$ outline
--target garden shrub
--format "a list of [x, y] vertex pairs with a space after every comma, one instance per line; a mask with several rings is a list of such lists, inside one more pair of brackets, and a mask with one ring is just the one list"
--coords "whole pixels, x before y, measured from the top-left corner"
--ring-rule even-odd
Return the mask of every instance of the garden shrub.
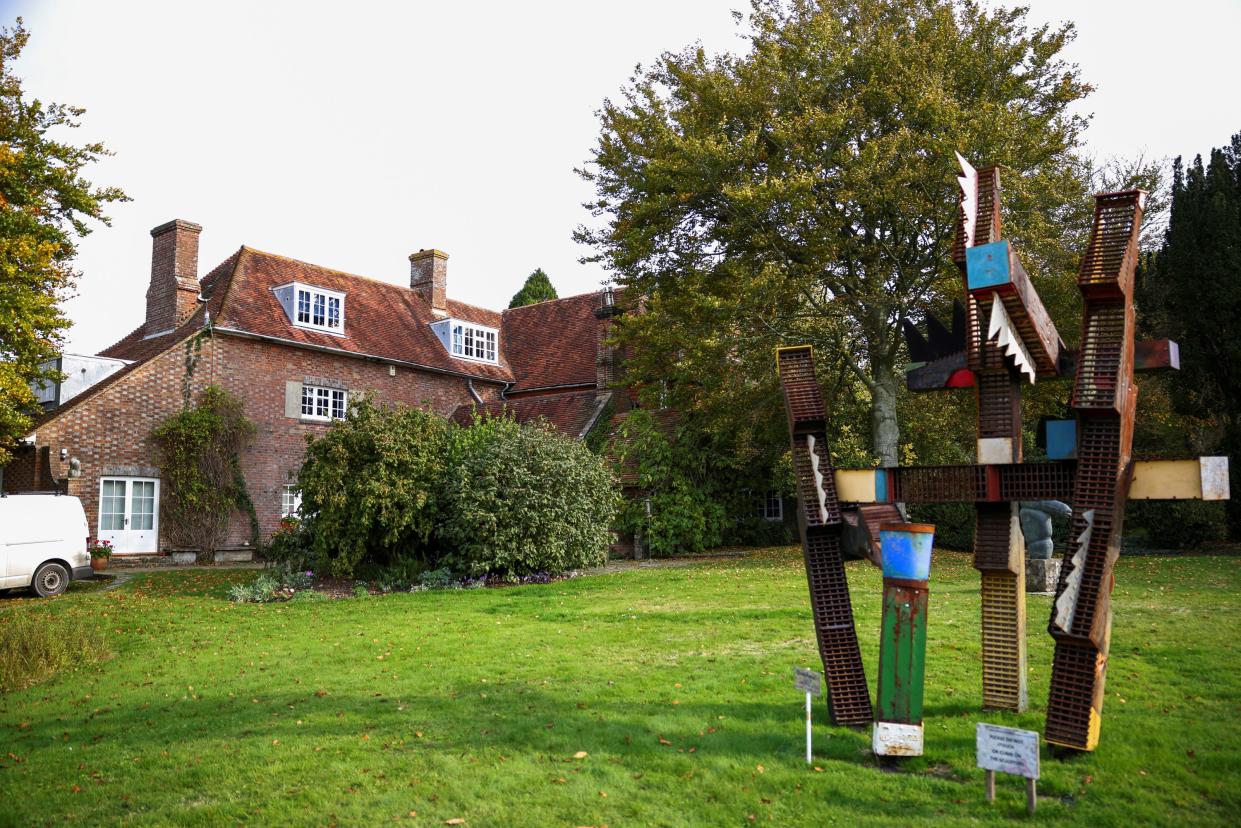
[[441, 535], [449, 551], [443, 562], [458, 573], [476, 576], [487, 574], [522, 576], [541, 571], [553, 573], [604, 563], [611, 536], [610, 528], [616, 512], [617, 491], [607, 463], [580, 442], [561, 436], [542, 424], [519, 425], [509, 418], [479, 419], [472, 427], [456, 430], [451, 473], [445, 485], [445, 505]]
[[1223, 540], [1227, 535], [1227, 514], [1224, 502], [1192, 501], [1133, 501], [1128, 504], [1126, 514], [1126, 547], [1175, 550], [1195, 550], [1205, 543]]
[[0, 617], [0, 693], [23, 689], [46, 679], [63, 670], [76, 668], [110, 657], [110, 652], [104, 634], [98, 627], [83, 623], [81, 619], [36, 612], [9, 612]]
[[[933, 524], [935, 528], [934, 544], [936, 548], [962, 552], [973, 552], [976, 512], [974, 503], [944, 503], [942, 504], [907, 504], [907, 513], [911, 521]], [[1061, 534], [1056, 534], [1055, 538], [1057, 551], [1062, 548], [1064, 539]]]
[[451, 426], [446, 420], [417, 408], [380, 408], [367, 398], [352, 403], [345, 420], [335, 422], [323, 436], [309, 440], [305, 461], [298, 478], [310, 552], [327, 563], [333, 576], [350, 577], [364, 560], [384, 567], [406, 557], [432, 564], [437, 556], [435, 540], [451, 446]]

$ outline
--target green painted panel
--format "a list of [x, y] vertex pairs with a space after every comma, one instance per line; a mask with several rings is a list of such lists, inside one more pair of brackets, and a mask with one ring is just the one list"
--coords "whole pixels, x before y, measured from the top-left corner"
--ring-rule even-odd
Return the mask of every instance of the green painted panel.
[[928, 590], [884, 585], [880, 651], [879, 681], [877, 718], [883, 721], [912, 724], [921, 722], [923, 706]]

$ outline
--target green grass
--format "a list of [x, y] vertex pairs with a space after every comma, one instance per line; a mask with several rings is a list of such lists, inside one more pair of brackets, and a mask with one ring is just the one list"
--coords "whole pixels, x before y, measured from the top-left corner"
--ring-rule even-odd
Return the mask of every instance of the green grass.
[[[0, 598], [0, 626], [25, 613], [45, 613], [106, 630], [115, 658], [0, 697], [0, 824], [63, 823], [146, 825], [442, 823], [463, 817], [467, 826], [975, 824], [1023, 816], [1021, 780], [1000, 777], [996, 804], [984, 803], [982, 773], [974, 767], [974, 724], [982, 720], [1041, 730], [1051, 650], [1044, 628], [1050, 599], [1030, 598], [1031, 713], [981, 715], [977, 576], [964, 555], [937, 554], [933, 571], [926, 698], [926, 755], [891, 773], [875, 766], [867, 733], [829, 727], [823, 705], [816, 706], [815, 769], [804, 764], [802, 699], [791, 686], [793, 665], [818, 665], [798, 550], [779, 548], [744, 558], [509, 589], [409, 594], [326, 602], [234, 606], [223, 599], [228, 587], [254, 572], [170, 572], [139, 576], [114, 591], [74, 593], [50, 603]], [[1115, 597], [1116, 619], [1101, 746], [1096, 753], [1061, 762], [1044, 753], [1037, 822], [1100, 826], [1234, 824], [1241, 804], [1241, 656], [1241, 560], [1234, 558], [1142, 558], [1121, 560]], [[859, 561], [848, 565], [865, 663], [874, 683], [880, 600], [880, 573]]]

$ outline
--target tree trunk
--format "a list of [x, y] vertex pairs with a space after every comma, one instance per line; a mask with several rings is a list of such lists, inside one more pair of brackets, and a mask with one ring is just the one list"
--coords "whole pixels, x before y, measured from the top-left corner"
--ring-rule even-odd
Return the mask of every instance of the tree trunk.
[[899, 465], [899, 426], [897, 418], [897, 396], [900, 378], [889, 366], [876, 366], [871, 396], [872, 447], [881, 467], [891, 467]]

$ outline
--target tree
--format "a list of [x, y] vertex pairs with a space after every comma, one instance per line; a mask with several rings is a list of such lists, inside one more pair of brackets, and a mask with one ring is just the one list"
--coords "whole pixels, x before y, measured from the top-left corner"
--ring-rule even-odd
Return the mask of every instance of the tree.
[[509, 306], [510, 309], [558, 298], [556, 290], [543, 270], [539, 267], [529, 275], [522, 288], [513, 296]]
[[1058, 55], [1074, 34], [1072, 26], [1027, 28], [1023, 9], [989, 11], [964, 0], [755, 0], [747, 53], [709, 57], [700, 48], [662, 55], [655, 67], [637, 69], [620, 102], [604, 101], [599, 142], [580, 175], [595, 187], [596, 198], [587, 205], [601, 222], [575, 234], [633, 295], [642, 297], [645, 313], [621, 316], [617, 336], [634, 346], [627, 370], [633, 379], [667, 376], [673, 406], [706, 414], [763, 444], [761, 433], [779, 418], [772, 354], [778, 344], [812, 342], [831, 386], [847, 396], [855, 385], [866, 398], [870, 449], [884, 466], [899, 462], [898, 393], [902, 387], [900, 322], [931, 307], [944, 311], [961, 286], [949, 255], [958, 211], [954, 150], [980, 163], [1003, 164], [1007, 238], [1013, 238], [1053, 314], [1077, 302], [1071, 274], [1089, 217], [1089, 165], [1078, 153], [1085, 120], [1068, 109], [1091, 90]]
[[[1145, 269], [1138, 294], [1140, 314], [1145, 327], [1153, 333], [1178, 341], [1182, 357], [1181, 370], [1169, 376], [1170, 398], [1181, 419], [1176, 431], [1200, 433], [1195, 443], [1184, 447], [1197, 452], [1221, 451], [1235, 458], [1241, 455], [1241, 133], [1236, 134], [1228, 147], [1213, 149], [1206, 164], [1199, 155], [1187, 168], [1178, 157], [1174, 163], [1170, 216], [1161, 249]], [[1241, 503], [1234, 499], [1228, 503], [1229, 529], [1233, 537], [1241, 536]], [[1232, 490], [1241, 490], [1241, 468], [1232, 463]]]
[[37, 402], [29, 383], [57, 379], [56, 372], [42, 366], [61, 349], [64, 331], [70, 326], [58, 303], [72, 293], [78, 276], [72, 265], [76, 252], [75, 239], [89, 234], [88, 218], [110, 224], [102, 211], [105, 203], [129, 200], [118, 187], [96, 187], [82, 175], [86, 167], [109, 153], [100, 142], [78, 146], [51, 138], [49, 134], [77, 126], [84, 110], [70, 106], [24, 99], [20, 82], [11, 69], [30, 37], [18, 17], [14, 28], [0, 28], [0, 465], [8, 461], [14, 441], [30, 431]]

